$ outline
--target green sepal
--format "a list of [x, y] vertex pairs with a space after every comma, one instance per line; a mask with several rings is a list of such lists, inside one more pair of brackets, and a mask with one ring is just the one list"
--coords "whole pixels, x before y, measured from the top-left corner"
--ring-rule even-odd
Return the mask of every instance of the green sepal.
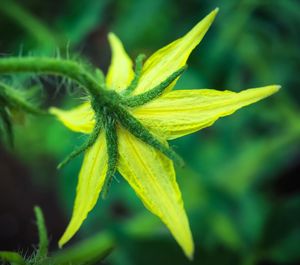
[[162, 82], [158, 85], [144, 93], [134, 96], [125, 99], [123, 103], [125, 105], [131, 107], [135, 107], [143, 105], [152, 100], [162, 95], [166, 88], [168, 88], [171, 83], [176, 79], [186, 70], [187, 66], [185, 65], [178, 70], [173, 73]]
[[101, 130], [103, 126], [101, 117], [100, 116], [96, 114], [96, 123], [94, 128], [92, 132], [88, 137], [86, 141], [80, 146], [78, 147], [69, 154], [57, 167], [59, 169], [66, 165], [68, 163], [73, 159], [83, 152], [85, 151], [93, 145], [97, 139], [98, 135], [99, 135]]
[[143, 63], [144, 60], [146, 56], [143, 54], [139, 54], [141, 55], [138, 55], [135, 61], [135, 74], [134, 78], [131, 83], [124, 91], [122, 94], [125, 96], [126, 96], [133, 92], [136, 88], [140, 79], [142, 73]]
[[185, 165], [185, 164], [182, 158], [173, 150], [169, 147], [167, 146], [158, 139], [146, 128], [144, 126], [141, 122], [134, 117], [126, 110], [120, 107], [117, 111], [118, 120], [122, 126], [128, 130], [133, 135], [161, 152], [166, 156], [172, 160], [177, 164], [182, 167]]
[[99, 86], [104, 89], [106, 88], [105, 77], [104, 73], [98, 68], [95, 71], [96, 81], [99, 82]]
[[109, 190], [111, 184], [113, 179], [113, 177], [116, 171], [118, 159], [118, 143], [116, 127], [116, 120], [110, 115], [103, 115], [103, 120], [105, 132], [107, 150], [108, 158], [108, 167], [107, 171], [104, 185], [102, 191], [102, 198], [105, 199]]

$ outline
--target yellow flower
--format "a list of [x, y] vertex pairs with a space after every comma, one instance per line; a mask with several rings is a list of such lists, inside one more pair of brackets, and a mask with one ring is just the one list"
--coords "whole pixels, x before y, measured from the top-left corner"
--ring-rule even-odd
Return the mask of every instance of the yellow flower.
[[[192, 258], [194, 250], [194, 245], [187, 216], [185, 211], [181, 194], [176, 180], [173, 162], [170, 158], [176, 158], [168, 147], [167, 141], [189, 134], [211, 125], [219, 118], [231, 114], [240, 108], [260, 100], [278, 91], [279, 87], [275, 85], [245, 90], [239, 93], [206, 89], [196, 90], [179, 90], [171, 91], [182, 71], [191, 52], [200, 42], [209, 28], [217, 13], [217, 9], [209, 14], [184, 36], [159, 50], [146, 60], [145, 65], [141, 65], [141, 58], [137, 59], [136, 71], [133, 70], [133, 64], [120, 41], [114, 34], [110, 33], [108, 37], [112, 50], [112, 59], [106, 79], [106, 87], [123, 99], [124, 113], [120, 111], [116, 114], [108, 111], [104, 116], [109, 117], [97, 136], [96, 141], [86, 151], [80, 173], [72, 219], [59, 242], [60, 247], [72, 238], [95, 205], [100, 193], [103, 189], [111, 161], [109, 139], [114, 136], [109, 129], [115, 132], [117, 152], [116, 160], [116, 168], [134, 190], [147, 209], [160, 218], [165, 224], [188, 257]], [[71, 130], [87, 134], [91, 134], [95, 127], [96, 119], [93, 102], [87, 102], [74, 109], [67, 111], [51, 108], [50, 112], [57, 116], [60, 121]], [[108, 122], [114, 118], [117, 122], [111, 127]], [[107, 112], [104, 106], [101, 111]], [[137, 130], [131, 130], [135, 125]], [[147, 142], [148, 136], [152, 138]], [[133, 126], [128, 125], [132, 122]]]

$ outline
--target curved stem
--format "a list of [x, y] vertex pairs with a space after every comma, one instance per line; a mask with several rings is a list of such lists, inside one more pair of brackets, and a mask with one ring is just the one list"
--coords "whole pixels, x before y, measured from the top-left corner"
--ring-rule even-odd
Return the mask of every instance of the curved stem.
[[103, 94], [104, 97], [105, 91], [98, 84], [90, 73], [85, 70], [80, 64], [70, 60], [58, 59], [53, 58], [33, 57], [21, 58], [13, 57], [11, 58], [6, 58], [0, 59], [0, 74], [23, 73], [48, 74], [56, 75], [66, 77], [71, 79], [75, 81], [85, 89], [91, 96], [99, 98], [100, 94]]

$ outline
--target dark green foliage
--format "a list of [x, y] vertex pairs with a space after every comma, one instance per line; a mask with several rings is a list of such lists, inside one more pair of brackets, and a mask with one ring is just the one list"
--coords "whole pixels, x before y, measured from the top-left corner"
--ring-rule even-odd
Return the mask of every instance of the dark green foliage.
[[23, 257], [19, 253], [10, 251], [0, 251], [0, 261], [7, 262], [12, 265], [80, 265], [91, 264], [89, 265], [98, 264], [114, 249], [114, 238], [108, 233], [103, 233], [92, 237], [68, 249], [58, 251], [50, 256], [48, 254], [49, 241], [48, 238], [47, 231], [43, 214], [40, 208], [36, 206], [34, 209], [35, 212], [39, 238], [39, 243], [36, 251], [32, 255]]

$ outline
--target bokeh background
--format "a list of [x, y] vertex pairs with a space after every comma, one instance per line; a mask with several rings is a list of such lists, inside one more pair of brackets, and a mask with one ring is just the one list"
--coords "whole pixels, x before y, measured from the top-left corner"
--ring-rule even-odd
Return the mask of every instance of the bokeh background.
[[[181, 36], [214, 8], [220, 7], [219, 15], [199, 47], [192, 54], [187, 71], [178, 83], [177, 88], [210, 88], [239, 91], [246, 88], [280, 83], [283, 87], [279, 93], [265, 100], [218, 121], [214, 126], [172, 142], [173, 145], [186, 161], [187, 167], [176, 170], [196, 244], [195, 258], [193, 262], [187, 261], [175, 241], [157, 218], [148, 213], [130, 188], [120, 176], [113, 183], [107, 200], [101, 199], [77, 235], [70, 244], [102, 231], [112, 233], [117, 239], [117, 247], [104, 263], [113, 265], [160, 264], [240, 264], [244, 265], [261, 264], [300, 264], [300, 187], [297, 181], [300, 169], [300, 75], [300, 3], [296, 0], [175, 0], [85, 0], [54, 0], [48, 1], [30, 0], [16, 1], [0, 0], [0, 54], [4, 56], [33, 54], [77, 58], [87, 60], [106, 71], [111, 55], [107, 40], [108, 32], [113, 31], [120, 37], [132, 58], [142, 52], [148, 55], [168, 43]], [[76, 146], [83, 140], [83, 136], [69, 131], [53, 118], [25, 116], [15, 120], [15, 148], [9, 148], [3, 138], [0, 147], [0, 249], [31, 251], [38, 240], [32, 207], [37, 204], [43, 209], [51, 240], [51, 250], [57, 250], [57, 241], [67, 224], [71, 214], [77, 179], [82, 157], [77, 158], [59, 172], [55, 166]], [[48, 77], [29, 81], [45, 88], [37, 94], [43, 108], [53, 105], [65, 108], [79, 104], [82, 93], [75, 87], [65, 87], [62, 80]], [[21, 85], [25, 77], [19, 77], [12, 81]]]

